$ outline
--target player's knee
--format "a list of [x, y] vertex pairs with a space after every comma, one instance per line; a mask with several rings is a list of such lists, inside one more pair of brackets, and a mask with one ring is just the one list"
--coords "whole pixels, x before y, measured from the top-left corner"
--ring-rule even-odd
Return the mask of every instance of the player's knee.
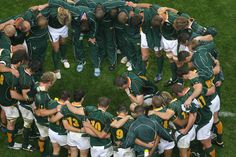
[[7, 128], [11, 130], [12, 129], [14, 129], [15, 121], [16, 123], [16, 118], [11, 118], [13, 119], [7, 119]]

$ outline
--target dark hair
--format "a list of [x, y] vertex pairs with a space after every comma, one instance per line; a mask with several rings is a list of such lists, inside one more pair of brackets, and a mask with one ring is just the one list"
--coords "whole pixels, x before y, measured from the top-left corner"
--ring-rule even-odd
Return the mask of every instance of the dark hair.
[[143, 106], [139, 105], [135, 107], [134, 112], [138, 115], [145, 114], [145, 108]]
[[79, 28], [81, 33], [87, 34], [90, 30], [90, 26], [88, 20], [81, 20], [80, 24], [80, 28]]
[[74, 91], [73, 97], [75, 102], [80, 102], [85, 95], [85, 93], [82, 89], [78, 89]]
[[134, 26], [140, 26], [142, 23], [142, 16], [138, 15], [135, 15], [131, 17], [130, 20], [130, 24]]
[[191, 38], [191, 34], [189, 32], [185, 31], [180, 31], [178, 35], [178, 42], [182, 44], [187, 44], [187, 43], [190, 39]]
[[127, 113], [128, 111], [125, 105], [119, 105], [117, 109], [117, 112], [120, 113]]
[[70, 100], [70, 94], [67, 90], [63, 90], [60, 95], [60, 99], [62, 99], [64, 101], [68, 100], [69, 98]]
[[25, 51], [26, 50], [22, 50], [21, 49], [17, 50], [17, 51], [13, 53], [13, 55], [11, 59], [11, 63], [14, 64], [16, 64], [20, 62], [24, 62], [26, 59], [27, 58], [28, 60], [27, 56], [28, 56]]
[[117, 8], [113, 8], [110, 10], [110, 14], [111, 18], [115, 18], [118, 14], [118, 9]]
[[101, 20], [104, 18], [105, 13], [104, 9], [101, 4], [98, 4], [95, 9], [95, 15], [96, 19]]
[[30, 68], [32, 72], [36, 73], [42, 69], [42, 66], [40, 61], [36, 60], [31, 60], [28, 64], [28, 68]]
[[186, 58], [190, 56], [190, 52], [186, 51], [180, 51], [178, 54], [178, 61], [180, 61], [180, 62], [185, 60]]
[[152, 27], [157, 27], [161, 26], [161, 24], [163, 20], [159, 15], [156, 15], [152, 18], [151, 23]]
[[108, 107], [111, 101], [109, 98], [105, 97], [100, 97], [98, 100], [99, 106], [104, 107]]
[[174, 83], [176, 84], [172, 85], [172, 92], [177, 95], [179, 94], [177, 93], [181, 93], [183, 91], [184, 87], [183, 85], [179, 83]]
[[114, 83], [114, 85], [118, 87], [122, 87], [124, 85], [128, 83], [128, 81], [127, 76], [123, 75], [120, 75], [116, 77], [113, 83]]
[[182, 65], [184, 66], [178, 67], [177, 72], [176, 72], [178, 77], [183, 77], [181, 76], [185, 75], [189, 73], [189, 68], [187, 64]]

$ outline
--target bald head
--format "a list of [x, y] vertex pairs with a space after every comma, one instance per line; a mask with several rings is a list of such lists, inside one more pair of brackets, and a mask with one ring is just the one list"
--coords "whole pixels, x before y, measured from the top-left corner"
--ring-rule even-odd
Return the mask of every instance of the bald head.
[[11, 37], [15, 35], [14, 34], [16, 33], [16, 30], [14, 26], [12, 25], [8, 25], [4, 27], [3, 31], [7, 37]]
[[124, 12], [123, 11], [119, 13], [118, 16], [118, 21], [123, 24], [127, 23], [128, 19], [128, 15]]

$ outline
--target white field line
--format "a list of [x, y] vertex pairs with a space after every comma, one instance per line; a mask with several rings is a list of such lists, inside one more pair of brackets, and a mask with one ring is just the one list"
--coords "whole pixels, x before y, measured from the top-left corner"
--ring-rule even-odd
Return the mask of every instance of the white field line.
[[219, 114], [220, 117], [236, 117], [236, 113], [232, 112], [224, 111], [220, 111]]

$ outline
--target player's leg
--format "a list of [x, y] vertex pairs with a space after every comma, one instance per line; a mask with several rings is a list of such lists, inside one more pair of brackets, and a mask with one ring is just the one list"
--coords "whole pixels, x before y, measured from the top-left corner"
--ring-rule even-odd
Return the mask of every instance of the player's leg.
[[162, 53], [160, 49], [159, 51], [155, 51], [156, 58], [157, 64], [157, 73], [155, 78], [154, 79], [155, 82], [159, 82], [162, 78], [163, 70], [164, 59], [164, 55]]
[[108, 55], [108, 58], [110, 63], [109, 70], [111, 71], [115, 70], [116, 65], [117, 61], [117, 57], [115, 42], [115, 32], [114, 27], [112, 23], [109, 23], [110, 27], [106, 26], [105, 29], [105, 37], [106, 51]]
[[106, 55], [106, 52], [105, 43], [106, 45], [105, 40], [105, 30], [103, 29], [106, 29], [102, 27], [104, 26], [99, 25], [98, 28], [96, 36], [96, 40], [98, 45], [98, 54], [101, 61], [103, 61]]
[[60, 149], [60, 145], [57, 143], [52, 143], [53, 151], [52, 157], [59, 157]]
[[142, 59], [141, 49], [140, 44], [141, 39], [139, 38], [135, 38], [137, 39], [132, 39], [132, 42], [134, 50], [135, 56], [135, 61], [137, 62], [133, 63], [135, 66], [135, 70], [138, 75], [145, 75], [146, 73], [146, 68], [144, 63]]
[[6, 115], [3, 109], [0, 107], [0, 110], [1, 114], [0, 112], [1, 116], [0, 114], [1, 118], [1, 131], [4, 133], [6, 133], [7, 129], [7, 120]]
[[66, 37], [61, 37], [59, 40], [59, 44], [60, 46], [59, 47], [61, 55], [61, 61], [66, 69], [67, 69], [71, 66], [70, 65], [67, 58], [66, 57], [67, 46], [66, 43]]
[[177, 67], [173, 59], [174, 54], [177, 50], [178, 41], [176, 40], [167, 40], [163, 37], [162, 36], [161, 43], [162, 41], [163, 48], [166, 53], [166, 55], [170, 63], [170, 68], [172, 76], [171, 77], [165, 84], [165, 86], [169, 86], [176, 82], [177, 82], [177, 74], [176, 76]]
[[220, 102], [220, 97], [217, 95], [211, 102], [210, 108], [212, 113], [213, 113], [214, 119], [213, 126], [216, 130], [217, 137], [215, 143], [216, 141], [216, 144], [222, 147], [224, 146], [223, 140], [222, 139], [223, 129], [223, 125], [220, 119], [219, 118]]
[[99, 47], [98, 49], [98, 45], [96, 42], [95, 44], [90, 42], [88, 42], [90, 49], [91, 60], [93, 64], [94, 68], [94, 76], [96, 77], [100, 76], [101, 73], [100, 68], [100, 59], [98, 53]]
[[71, 157], [78, 157], [78, 148], [75, 146], [70, 146], [70, 149]]
[[22, 145], [23, 144], [16, 143], [14, 139], [15, 135], [15, 124], [16, 120], [19, 116], [19, 113], [16, 107], [14, 106], [10, 106], [6, 107], [2, 106], [2, 108], [4, 111], [6, 115], [7, 121], [7, 132], [8, 144], [8, 148], [12, 149], [16, 149], [17, 150], [21, 149]]
[[216, 153], [215, 154], [215, 149], [212, 144], [211, 141], [211, 137], [210, 139], [211, 134], [211, 130], [213, 122], [213, 116], [210, 121], [205, 125], [200, 127], [199, 125], [196, 129], [197, 131], [197, 140], [199, 140], [202, 144], [203, 149], [205, 152], [206, 156], [211, 157], [215, 157]]
[[42, 156], [46, 156], [49, 155], [49, 142], [50, 142], [48, 137], [49, 129], [49, 128], [40, 124], [36, 121], [36, 120], [35, 118], [36, 125], [39, 131], [40, 135], [39, 139], [38, 140], [39, 152], [40, 152]]
[[72, 41], [73, 45], [74, 56], [76, 61], [78, 64], [76, 68], [77, 72], [82, 72], [83, 69], [86, 62], [85, 63], [85, 59], [83, 47], [83, 41], [84, 35], [80, 33], [79, 29], [75, 26], [72, 25], [73, 31]]
[[146, 34], [141, 31], [140, 33], [141, 37], [141, 48], [142, 60], [144, 61], [146, 68], [147, 66], [147, 64], [150, 54], [149, 48], [147, 40]]
[[28, 151], [34, 151], [34, 149], [29, 143], [29, 138], [32, 124], [33, 124], [34, 117], [32, 111], [29, 110], [25, 108], [20, 105], [19, 104], [19, 109], [23, 118], [24, 122], [23, 135], [23, 140], [22, 149]]
[[85, 150], [80, 150], [80, 157], [88, 157], [89, 151], [89, 149]]
[[49, 32], [49, 36], [51, 41], [52, 47], [52, 57], [54, 68], [54, 69], [57, 79], [61, 79], [60, 66], [60, 58], [61, 60], [60, 53], [60, 45], [59, 41], [60, 37], [60, 32], [59, 32], [60, 30], [52, 28], [53, 27], [48, 26]]

